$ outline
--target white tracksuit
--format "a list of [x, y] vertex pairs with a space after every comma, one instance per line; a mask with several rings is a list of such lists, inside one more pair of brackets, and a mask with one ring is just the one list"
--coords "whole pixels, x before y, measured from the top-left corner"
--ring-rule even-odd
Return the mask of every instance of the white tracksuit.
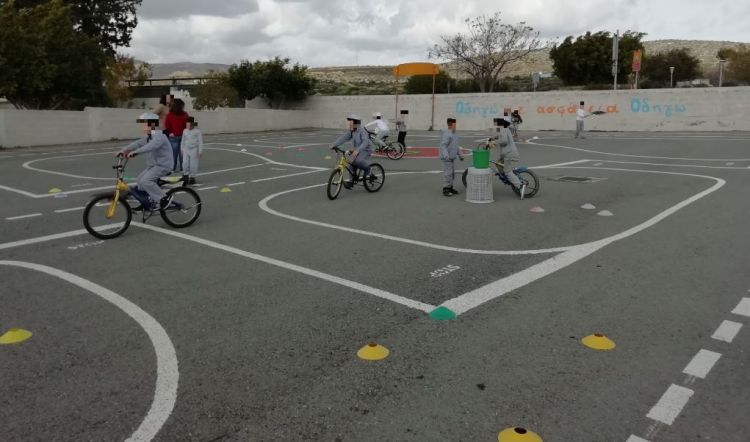
[[182, 144], [181, 144], [183, 163], [182, 164], [183, 173], [188, 176], [195, 177], [198, 171], [199, 157], [202, 153], [203, 149], [203, 141], [202, 132], [197, 128], [185, 129], [182, 136]]

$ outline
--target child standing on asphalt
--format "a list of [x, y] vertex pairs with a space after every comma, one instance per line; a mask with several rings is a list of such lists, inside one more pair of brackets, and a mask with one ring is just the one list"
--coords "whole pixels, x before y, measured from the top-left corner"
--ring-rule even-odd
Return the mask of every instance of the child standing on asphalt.
[[443, 196], [450, 196], [460, 194], [453, 187], [453, 183], [455, 175], [455, 168], [454, 164], [456, 157], [463, 161], [463, 158], [460, 152], [459, 142], [459, 138], [456, 134], [456, 118], [447, 118], [447, 129], [443, 131], [439, 150], [440, 154], [440, 159], [443, 165]]
[[191, 184], [196, 184], [195, 177], [198, 171], [199, 158], [201, 158], [203, 149], [203, 140], [202, 133], [195, 121], [194, 117], [188, 117], [186, 121], [186, 129], [183, 131], [181, 148], [182, 150], [182, 158], [183, 180]]

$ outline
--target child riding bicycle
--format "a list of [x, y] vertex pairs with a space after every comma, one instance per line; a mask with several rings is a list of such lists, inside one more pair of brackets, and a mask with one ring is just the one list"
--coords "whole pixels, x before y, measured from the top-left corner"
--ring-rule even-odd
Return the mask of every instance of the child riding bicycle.
[[356, 179], [357, 169], [364, 169], [364, 177], [368, 177], [370, 173], [370, 165], [369, 160], [373, 150], [371, 141], [366, 130], [361, 125], [361, 118], [354, 114], [350, 114], [347, 118], [348, 130], [335, 141], [330, 147], [332, 149], [336, 148], [345, 143], [351, 141], [355, 150], [350, 151], [351, 155], [350, 162], [354, 169], [350, 171], [350, 177], [344, 181], [344, 186], [348, 189], [352, 188], [355, 177]]
[[522, 184], [517, 175], [513, 171], [515, 164], [520, 161], [520, 155], [509, 127], [512, 124], [503, 118], [499, 118], [494, 120], [496, 127], [497, 134], [492, 138], [498, 142], [500, 149], [500, 156], [499, 160], [503, 165], [503, 170], [508, 179], [515, 188], [520, 190], [521, 195], [524, 195], [524, 189], [522, 189]]
[[122, 149], [117, 155], [131, 158], [138, 154], [149, 153], [146, 162], [146, 169], [139, 174], [136, 179], [137, 186], [140, 191], [147, 193], [150, 200], [144, 199], [143, 210], [150, 210], [155, 202], [159, 202], [161, 209], [169, 205], [168, 197], [158, 184], [159, 179], [171, 173], [173, 165], [173, 151], [169, 139], [159, 128], [160, 121], [157, 115], [149, 112], [139, 116], [137, 122], [142, 124], [145, 136]]

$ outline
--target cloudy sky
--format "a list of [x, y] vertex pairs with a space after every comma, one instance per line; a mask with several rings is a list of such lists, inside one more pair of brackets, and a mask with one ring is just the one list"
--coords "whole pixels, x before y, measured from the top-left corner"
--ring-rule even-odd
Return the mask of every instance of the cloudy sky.
[[224, 63], [229, 64], [245, 59], [266, 59], [279, 54], [313, 67], [348, 65], [390, 65], [412, 61], [427, 61], [427, 48], [439, 41], [440, 35], [458, 33], [464, 29], [464, 19], [501, 10], [505, 21], [513, 23], [524, 21], [541, 32], [542, 37], [552, 39], [579, 34], [589, 30], [636, 30], [648, 33], [647, 40], [660, 39], [723, 40], [750, 42], [750, 0], [514, 0], [230, 0], [143, 0], [131, 48], [124, 50], [139, 59], [154, 63], [166, 63], [183, 61]]

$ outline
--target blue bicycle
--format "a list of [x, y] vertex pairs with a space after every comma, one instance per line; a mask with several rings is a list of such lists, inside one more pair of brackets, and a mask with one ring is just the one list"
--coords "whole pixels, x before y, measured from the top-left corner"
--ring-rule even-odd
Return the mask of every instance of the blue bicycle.
[[[514, 193], [522, 199], [531, 198], [535, 196], [538, 192], [540, 187], [540, 182], [536, 174], [531, 170], [526, 167], [518, 167], [513, 169], [513, 173], [518, 177], [521, 183], [521, 187], [517, 188], [511, 184], [504, 171], [504, 164], [501, 160], [495, 161], [490, 160], [495, 174], [502, 183], [511, 187]], [[494, 139], [488, 137], [487, 141], [483, 141], [477, 148], [487, 150], [494, 147]], [[462, 173], [462, 182], [466, 188], [467, 182], [468, 168]]]

